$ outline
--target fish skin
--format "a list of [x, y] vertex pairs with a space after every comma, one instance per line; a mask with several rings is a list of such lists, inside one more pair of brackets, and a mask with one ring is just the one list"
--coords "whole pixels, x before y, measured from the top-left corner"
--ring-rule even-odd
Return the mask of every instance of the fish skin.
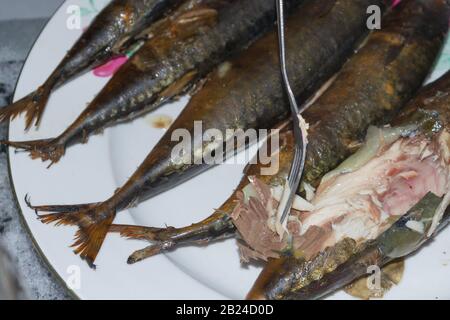
[[[382, 266], [395, 259], [416, 251], [426, 239], [426, 232], [420, 236], [405, 226], [406, 222], [412, 219], [425, 219], [425, 231], [432, 222], [426, 220], [427, 215], [433, 216], [441, 199], [429, 193], [425, 198], [383, 234], [375, 240], [360, 244], [350, 239], [345, 239], [345, 244], [340, 243], [323, 251], [315, 258], [310, 261], [306, 261], [287, 255], [277, 260], [271, 260], [264, 269], [255, 283], [248, 295], [248, 299], [312, 299], [319, 298], [336, 290], [362, 275], [366, 274], [368, 265], [377, 265]], [[449, 129], [450, 95], [450, 72], [447, 72], [444, 76], [421, 89], [415, 98], [411, 100], [397, 118], [393, 121], [393, 125], [417, 124], [423, 134], [432, 136]], [[448, 207], [441, 223], [441, 227], [445, 226], [449, 218], [450, 210]]]
[[[178, 9], [182, 12], [204, 13], [206, 8], [217, 13], [215, 24], [211, 25], [207, 19], [204, 26], [199, 26], [194, 34], [187, 36], [182, 31], [179, 36], [170, 31], [147, 41], [114, 76], [80, 115], [65, 131], [56, 138], [37, 141], [8, 144], [22, 149], [29, 150], [33, 157], [56, 162], [62, 157], [67, 146], [86, 142], [88, 137], [111, 125], [130, 120], [155, 109], [164, 103], [175, 98], [186, 91], [195, 81], [204, 76], [216, 65], [233, 54], [243, 49], [270, 28], [275, 20], [276, 9], [273, 0], [190, 0]], [[289, 0], [288, 5], [292, 8], [304, 0]], [[166, 28], [172, 30], [177, 20]], [[186, 29], [186, 24], [179, 27]]]
[[[389, 122], [398, 111], [413, 95], [421, 86], [443, 43], [448, 21], [446, 13], [435, 13], [435, 7], [428, 8], [427, 14], [422, 14], [429, 4], [422, 1], [406, 1], [393, 10], [399, 14], [389, 14], [382, 22], [383, 29], [374, 31], [366, 44], [353, 59], [348, 62], [328, 90], [314, 103], [314, 107], [308, 109], [305, 114], [310, 124], [308, 147], [308, 151], [304, 181], [316, 187], [321, 177], [335, 167], [352, 153], [352, 146], [362, 140], [369, 125]], [[396, 52], [394, 57], [392, 51]]]
[[[433, 12], [427, 16], [421, 15], [421, 1], [415, 3], [405, 4], [397, 8], [383, 20], [383, 29], [372, 34], [362, 48], [344, 66], [328, 89], [304, 112], [303, 116], [309, 125], [306, 165], [302, 181], [316, 186], [321, 178], [356, 150], [352, 145], [362, 142], [369, 125], [375, 123], [387, 123], [408, 101], [421, 85], [434, 61], [444, 40], [443, 36], [447, 27], [444, 13], [436, 16]], [[220, 224], [224, 233], [229, 233], [233, 229], [230, 217], [237, 199], [234, 191], [232, 196], [210, 217], [189, 227], [177, 229], [173, 228], [168, 232], [164, 229], [153, 230], [152, 237], [167, 242], [179, 232], [184, 234], [189, 230], [198, 237], [199, 229], [210, 242], [214, 239], [208, 232], [208, 226]], [[254, 176], [271, 186], [284, 185], [292, 158], [293, 137], [291, 132], [283, 132], [280, 139], [284, 142], [280, 151], [280, 170], [276, 175], [270, 176], [260, 175], [261, 164], [248, 165], [244, 172], [244, 176], [236, 190], [242, 190], [248, 183], [248, 176]], [[437, 99], [450, 99], [450, 95], [434, 97], [433, 92], [426, 94], [427, 90], [423, 90], [407, 107], [393, 124], [397, 124], [410, 113], [411, 103], [424, 106]], [[441, 80], [439, 84], [443, 91], [450, 80], [449, 75], [445, 83]], [[392, 39], [409, 39], [406, 41], [393, 41]], [[176, 242], [169, 249], [175, 249]], [[442, 117], [447, 116], [446, 112], [441, 114]], [[397, 52], [394, 58], [392, 51]], [[429, 22], [434, 17], [433, 23]]]
[[[155, 148], [125, 184], [115, 192], [113, 196], [104, 202], [90, 205], [58, 206], [29, 206], [39, 212], [50, 212], [39, 216], [42, 222], [66, 225], [77, 225], [79, 229], [76, 235], [75, 251], [92, 266], [116, 213], [173, 187], [208, 169], [212, 165], [177, 165], [171, 158], [171, 150], [176, 143], [170, 141], [171, 133], [177, 128], [185, 128], [192, 131], [194, 120], [203, 120], [204, 129], [210, 128], [225, 129], [271, 128], [288, 115], [288, 107], [283, 95], [278, 64], [277, 36], [274, 31], [256, 42], [232, 62], [233, 67], [224, 77], [214, 73], [201, 91], [197, 93]], [[310, 13], [323, 7], [324, 1], [308, 1], [292, 14], [287, 23], [286, 45], [290, 54], [287, 60], [288, 67], [291, 71], [291, 78], [293, 89], [300, 97], [316, 89], [341, 67], [366, 29], [366, 12], [368, 4], [378, 4], [382, 7], [383, 1], [371, 0], [356, 1], [344, 0], [336, 0], [334, 7], [324, 15], [312, 16]], [[193, 150], [200, 147], [196, 145]]]
[[89, 27], [67, 53], [43, 85], [33, 92], [16, 102], [0, 110], [0, 120], [5, 121], [14, 118], [21, 113], [26, 113], [26, 129], [30, 128], [33, 124], [38, 125], [50, 95], [53, 90], [90, 69], [102, 64], [115, 55], [123, 53], [123, 47], [119, 44], [133, 37], [149, 25], [164, 15], [163, 14], [182, 0], [112, 0], [96, 17]]
[[413, 122], [419, 124], [423, 129], [425, 131], [432, 133], [445, 129], [450, 130], [450, 113], [447, 106], [450, 106], [450, 72], [447, 72], [435, 81], [427, 85], [419, 91], [416, 97], [408, 103], [406, 107], [401, 112], [392, 123], [393, 126], [401, 126]]

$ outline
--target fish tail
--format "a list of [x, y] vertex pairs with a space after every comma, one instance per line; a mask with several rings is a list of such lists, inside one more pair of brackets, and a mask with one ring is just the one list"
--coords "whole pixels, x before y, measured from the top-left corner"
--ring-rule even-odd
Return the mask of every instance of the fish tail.
[[148, 227], [129, 225], [112, 225], [109, 232], [115, 233], [119, 233], [122, 237], [130, 239], [142, 240], [155, 241], [161, 241], [160, 233], [165, 231], [165, 228], [158, 228]]
[[134, 253], [130, 255], [127, 261], [128, 264], [134, 264], [141, 261], [159, 254], [163, 252], [164, 251], [166, 251], [173, 246], [173, 245], [165, 243], [156, 243], [158, 244], [151, 245], [143, 249], [135, 251]]
[[[115, 216], [116, 211], [103, 203], [95, 204], [68, 205], [56, 206], [32, 206], [27, 199], [27, 204], [31, 209], [35, 210], [39, 220], [46, 224], [54, 223], [57, 226], [65, 225], [70, 226], [76, 226], [79, 228], [75, 235], [75, 241], [72, 245], [75, 253], [88, 263], [90, 267], [95, 268], [94, 262], [104, 241]], [[40, 212], [49, 212], [43, 214]]]
[[6, 121], [13, 120], [20, 114], [25, 111], [28, 107], [28, 106], [32, 104], [32, 100], [34, 93], [31, 94], [5, 107], [0, 110], [0, 121]]
[[33, 124], [37, 127], [39, 126], [42, 116], [53, 88], [53, 81], [49, 81], [34, 92], [21, 99], [16, 102], [9, 105], [5, 107], [0, 110], [0, 121], [9, 121], [15, 119], [19, 115], [23, 113], [25, 114], [25, 128], [26, 130], [30, 129]]
[[42, 161], [46, 161], [50, 160], [52, 164], [58, 162], [65, 152], [65, 145], [61, 143], [58, 139], [43, 139], [41, 140], [23, 141], [19, 142], [11, 141], [0, 141], [1, 144], [15, 148], [19, 150], [23, 150], [29, 152], [32, 159], [41, 159]]
[[110, 227], [110, 232], [120, 233], [121, 236], [129, 239], [146, 240], [153, 244], [141, 250], [134, 252], [128, 259], [128, 264], [133, 264], [161, 253], [173, 250], [179, 247], [191, 244], [206, 244], [213, 241], [223, 239], [234, 234], [234, 227], [227, 215], [221, 212], [217, 212], [209, 217], [199, 222], [186, 227], [176, 228], [172, 227], [158, 228], [128, 225], [114, 225]]
[[[171, 227], [165, 228], [158, 228], [138, 226], [128, 225], [112, 225], [108, 232], [118, 233], [123, 237], [135, 240], [143, 240], [155, 243], [141, 250], [136, 251], [130, 255], [127, 261], [128, 264], [133, 264], [175, 248], [179, 243], [176, 239], [180, 232], [176, 229]], [[180, 241], [181, 244], [184, 241]]]

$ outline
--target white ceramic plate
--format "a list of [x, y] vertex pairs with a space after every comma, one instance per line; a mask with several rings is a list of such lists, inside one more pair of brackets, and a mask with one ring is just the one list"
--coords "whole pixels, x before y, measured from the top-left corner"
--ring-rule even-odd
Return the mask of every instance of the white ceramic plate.
[[[24, 153], [9, 153], [11, 175], [18, 201], [25, 221], [38, 247], [49, 264], [62, 280], [66, 282], [76, 296], [83, 299], [210, 299], [243, 298], [258, 275], [259, 267], [241, 267], [234, 239], [202, 247], [190, 247], [179, 249], [172, 253], [158, 256], [132, 266], [126, 264], [127, 257], [135, 250], [143, 248], [147, 243], [122, 239], [116, 235], [108, 235], [97, 261], [97, 271], [92, 270], [69, 249], [76, 229], [71, 227], [56, 227], [40, 223], [24, 201], [25, 194], [29, 194], [34, 204], [64, 204], [94, 202], [105, 199], [131, 175], [163, 133], [162, 129], [155, 129], [150, 125], [148, 117], [106, 130], [105, 134], [91, 138], [88, 144], [70, 148], [64, 158], [50, 169], [46, 169], [47, 164], [32, 160]], [[182, 226], [206, 217], [228, 197], [240, 179], [243, 165], [222, 165], [168, 192], [162, 194], [142, 204], [137, 208], [119, 213], [116, 222], [152, 226]], [[69, 5], [79, 5], [83, 10], [83, 25], [87, 25], [97, 11], [106, 4], [108, 0], [69, 0], [59, 9], [41, 34], [30, 54], [20, 77], [15, 94], [16, 99], [25, 95], [42, 83], [83, 31], [69, 30], [66, 26]], [[419, 253], [407, 260], [404, 278], [400, 285], [391, 290], [386, 298], [394, 299], [437, 298], [450, 298], [450, 280], [448, 276], [450, 259], [450, 233], [448, 229]], [[39, 130], [24, 133], [24, 119], [14, 120], [10, 125], [9, 138], [17, 141], [51, 137], [61, 132], [82, 110], [108, 80], [89, 73], [65, 86], [52, 95]], [[157, 110], [152, 115], [168, 115], [175, 118], [187, 101], [186, 97], [180, 101]], [[450, 67], [450, 47], [447, 46], [431, 78], [436, 78]], [[345, 293], [339, 292], [330, 298], [350, 298]]]

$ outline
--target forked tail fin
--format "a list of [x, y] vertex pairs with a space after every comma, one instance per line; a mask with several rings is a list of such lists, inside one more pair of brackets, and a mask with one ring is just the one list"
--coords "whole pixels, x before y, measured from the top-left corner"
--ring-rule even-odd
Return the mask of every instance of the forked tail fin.
[[144, 240], [153, 243], [142, 250], [135, 251], [128, 259], [128, 263], [132, 264], [165, 252], [172, 251], [179, 247], [193, 244], [204, 245], [212, 241], [223, 239], [235, 233], [231, 222], [227, 223], [229, 219], [227, 214], [217, 212], [209, 217], [199, 222], [186, 227], [176, 228], [172, 227], [160, 228], [130, 225], [112, 225], [108, 232], [120, 233], [122, 237], [130, 239]]
[[50, 82], [42, 86], [34, 92], [15, 102], [5, 107], [0, 109], [0, 121], [7, 121], [15, 119], [19, 114], [25, 113], [25, 129], [29, 129], [32, 125], [39, 126], [42, 116], [53, 88]]
[[[88, 263], [90, 267], [95, 268], [95, 260], [99, 252], [111, 225], [115, 217], [116, 211], [109, 209], [104, 203], [96, 204], [68, 205], [58, 206], [32, 206], [27, 199], [27, 203], [31, 209], [35, 210], [38, 215], [39, 220], [46, 224], [53, 223], [57, 225], [67, 225], [78, 226], [79, 230], [75, 233], [75, 241], [72, 246], [75, 253]], [[39, 212], [50, 212], [52, 213], [41, 214]]]
[[130, 255], [127, 261], [128, 264], [133, 264], [167, 251], [173, 248], [177, 245], [176, 237], [180, 235], [175, 228], [167, 227], [169, 228], [157, 228], [140, 226], [126, 225], [112, 225], [109, 230], [109, 232], [116, 233], [120, 233], [121, 236], [129, 239], [140, 240], [144, 240], [155, 243], [145, 248], [137, 251]]
[[29, 152], [31, 159], [40, 159], [43, 161], [51, 161], [51, 164], [58, 162], [65, 152], [65, 145], [60, 143], [57, 139], [42, 139], [44, 140], [20, 141], [22, 142], [8, 141], [0, 141], [0, 145], [1, 144], [15, 148], [19, 150], [23, 150]]

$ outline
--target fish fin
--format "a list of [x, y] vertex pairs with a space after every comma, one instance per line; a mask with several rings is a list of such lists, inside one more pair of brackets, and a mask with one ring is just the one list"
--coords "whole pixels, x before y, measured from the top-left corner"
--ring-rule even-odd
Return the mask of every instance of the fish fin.
[[59, 143], [58, 139], [44, 139], [40, 140], [36, 140], [18, 142], [12, 141], [0, 141], [0, 144], [8, 146], [15, 148], [19, 150], [23, 150], [29, 152], [32, 159], [36, 159], [40, 158], [44, 161], [50, 160], [52, 164], [58, 162], [65, 152], [65, 146]]
[[155, 235], [160, 231], [165, 229], [148, 227], [129, 225], [112, 225], [108, 232], [119, 233], [123, 237], [130, 239], [134, 239], [143, 240], [153, 241], [157, 240]]
[[136, 226], [124, 225], [112, 225], [109, 232], [116, 232], [130, 239], [146, 240], [152, 242], [152, 245], [133, 253], [128, 259], [128, 263], [132, 264], [145, 259], [170, 250], [175, 250], [176, 248], [192, 244], [203, 245], [215, 240], [223, 239], [229, 235], [229, 229], [225, 226], [219, 227], [217, 222], [223, 219], [224, 214], [216, 213], [198, 223], [179, 228], [170, 227], [162, 228], [157, 228]]
[[[191, 37], [198, 33], [201, 26], [207, 26], [212, 27], [218, 22], [218, 12], [216, 9], [203, 6], [193, 5], [195, 6], [180, 14], [169, 17], [156, 22], [143, 30], [136, 36], [126, 41], [127, 46], [133, 42], [137, 42], [139, 40], [146, 40], [158, 38], [170, 39], [175, 37], [180, 40]], [[122, 44], [122, 48], [126, 46]]]
[[159, 244], [151, 245], [143, 249], [136, 251], [131, 255], [129, 257], [127, 261], [128, 264], [134, 264], [138, 262], [142, 261], [146, 259], [157, 255], [163, 252], [163, 251], [167, 251], [172, 246], [171, 243], [157, 243]]
[[133, 264], [148, 258], [152, 257], [161, 253], [175, 246], [176, 242], [171, 240], [167, 240], [163, 241], [157, 237], [160, 232], [165, 233], [169, 230], [169, 232], [171, 228], [157, 228], [147, 227], [128, 225], [112, 225], [109, 230], [109, 232], [118, 233], [123, 237], [134, 240], [143, 240], [157, 242], [141, 250], [136, 251], [128, 258], [127, 263], [129, 264]]
[[32, 93], [17, 101], [7, 106], [2, 108], [0, 111], [0, 121], [7, 121], [14, 120], [16, 117], [27, 109], [28, 105], [32, 103], [32, 101], [33, 93]]
[[178, 96], [184, 93], [190, 85], [192, 85], [198, 74], [197, 71], [193, 70], [188, 72], [179, 79], [173, 83], [168, 87], [162, 91], [159, 95], [158, 101], [167, 101], [173, 99]]
[[[33, 206], [27, 201], [28, 206], [32, 209], [36, 211], [39, 220], [43, 223], [48, 224], [53, 223], [57, 226], [65, 225], [72, 226], [78, 226], [78, 230], [75, 235], [75, 241], [72, 246], [75, 253], [88, 263], [90, 267], [95, 268], [94, 262], [102, 245], [115, 216], [116, 212], [102, 204], [87, 204], [63, 206]], [[42, 214], [40, 212], [51, 212]]]
[[30, 129], [33, 124], [37, 127], [39, 126], [41, 119], [49, 98], [51, 91], [53, 87], [49, 85], [42, 85], [39, 89], [14, 103], [10, 104], [11, 105], [5, 107], [0, 110], [0, 121], [7, 121], [15, 119], [19, 114], [25, 113], [25, 128], [26, 130]]
[[84, 227], [82, 225], [78, 225], [79, 229], [76, 234], [76, 242], [71, 246], [75, 248], [74, 252], [87, 262], [90, 267], [95, 268], [94, 262], [99, 252], [108, 232], [109, 228], [113, 221], [115, 216], [115, 212], [114, 214], [109, 214], [107, 218]]
[[57, 213], [64, 212], [74, 212], [82, 210], [86, 210], [94, 207], [100, 203], [79, 204], [75, 205], [55, 205], [37, 206], [33, 206], [30, 201], [30, 200], [27, 195], [25, 198], [26, 203], [29, 208], [34, 210], [37, 212], [53, 212]]
[[217, 23], [218, 19], [218, 12], [216, 9], [204, 7], [197, 7], [182, 14], [176, 18], [173, 22], [171, 26], [171, 33], [180, 39], [184, 38], [188, 38], [193, 36], [198, 33], [201, 27], [206, 26], [213, 27]]

